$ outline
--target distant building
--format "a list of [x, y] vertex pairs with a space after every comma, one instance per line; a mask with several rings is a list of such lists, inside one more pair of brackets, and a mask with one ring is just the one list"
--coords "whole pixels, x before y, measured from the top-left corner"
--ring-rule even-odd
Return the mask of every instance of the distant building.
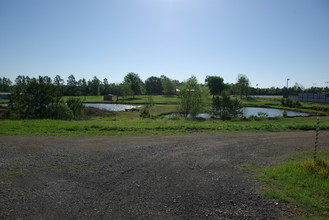
[[0, 93], [0, 99], [9, 99], [9, 97], [10, 93]]
[[113, 99], [114, 95], [110, 94], [106, 95], [104, 95], [104, 101], [113, 101]]

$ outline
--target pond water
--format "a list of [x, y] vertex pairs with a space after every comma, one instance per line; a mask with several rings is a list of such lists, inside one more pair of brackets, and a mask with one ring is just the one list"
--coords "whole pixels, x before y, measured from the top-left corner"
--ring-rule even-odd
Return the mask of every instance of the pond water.
[[[249, 117], [253, 115], [257, 116], [259, 112], [267, 113], [269, 118], [270, 117], [274, 117], [283, 116], [285, 110], [279, 109], [268, 108], [250, 107], [244, 107], [243, 110], [243, 114], [245, 117]], [[85, 106], [90, 107], [107, 110], [110, 111], [124, 111], [127, 109], [132, 109], [137, 107], [141, 107], [141, 105], [132, 105], [116, 104], [96, 103], [84, 103]], [[294, 111], [290, 111], [286, 110], [287, 116], [289, 117], [304, 116], [308, 116], [311, 114]], [[206, 113], [202, 113], [197, 115], [197, 117], [204, 118], [210, 118], [210, 114]], [[178, 114], [170, 114], [166, 116], [169, 117], [177, 115]], [[0, 104], [0, 106], [8, 106], [8, 104]]]
[[109, 111], [125, 111], [127, 109], [132, 109], [141, 106], [133, 105], [116, 104], [94, 103], [85, 103], [83, 104], [87, 107], [92, 107]]
[[[142, 106], [133, 105], [115, 104], [97, 103], [82, 103], [87, 107], [92, 107], [109, 111], [125, 111], [127, 109], [132, 109], [137, 107], [141, 107]], [[6, 107], [9, 105], [7, 104], [0, 104], [0, 106]]]
[[[268, 117], [274, 117], [283, 116], [285, 110], [279, 109], [268, 108], [250, 107], [244, 107], [243, 110], [243, 116], [248, 117], [253, 116], [251, 115], [258, 116], [259, 111], [260, 112], [269, 114], [268, 115]], [[311, 114], [305, 113], [294, 111], [290, 111], [286, 110], [286, 112], [288, 117], [304, 116], [308, 116]], [[210, 118], [210, 114], [206, 113], [201, 113], [197, 115], [197, 117], [204, 118]], [[168, 117], [177, 116], [177, 114], [169, 114]]]
[[311, 114], [294, 111], [285, 110], [280, 109], [268, 108], [250, 107], [244, 107], [243, 110], [243, 115], [247, 117], [248, 117], [252, 115], [258, 116], [256, 115], [260, 112], [267, 113], [268, 115], [268, 117], [274, 117], [283, 116], [284, 112], [285, 111], [286, 111], [288, 117], [301, 116], [308, 116]]

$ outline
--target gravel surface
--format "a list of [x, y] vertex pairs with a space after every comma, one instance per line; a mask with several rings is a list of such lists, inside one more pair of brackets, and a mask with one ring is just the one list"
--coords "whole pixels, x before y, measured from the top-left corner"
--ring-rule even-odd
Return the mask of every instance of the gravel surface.
[[[126, 137], [38, 137], [0, 136], [0, 218], [7, 219], [270, 219], [289, 218], [298, 212], [294, 207], [278, 203], [259, 194], [259, 186], [247, 170], [241, 168], [243, 164], [250, 163], [259, 166], [268, 166], [274, 161], [271, 157], [284, 155], [299, 151], [313, 150], [315, 132], [308, 132], [246, 133], [222, 134], [195, 134], [187, 136], [168, 136], [164, 137], [154, 136]], [[329, 148], [329, 132], [322, 131], [320, 135], [320, 148]]]

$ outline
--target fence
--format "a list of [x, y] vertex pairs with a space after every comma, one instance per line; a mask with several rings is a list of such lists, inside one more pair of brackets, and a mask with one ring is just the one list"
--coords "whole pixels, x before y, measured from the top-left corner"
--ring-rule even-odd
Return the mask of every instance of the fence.
[[299, 96], [289, 96], [290, 99], [296, 100], [304, 102], [308, 102], [325, 103], [329, 103], [329, 94], [315, 94], [305, 93], [301, 93], [297, 95]]

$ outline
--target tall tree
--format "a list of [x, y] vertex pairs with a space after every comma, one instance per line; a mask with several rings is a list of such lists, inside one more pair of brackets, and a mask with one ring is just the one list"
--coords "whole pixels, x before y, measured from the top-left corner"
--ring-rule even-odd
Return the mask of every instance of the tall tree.
[[53, 82], [54, 84], [57, 88], [58, 91], [62, 96], [64, 92], [64, 80], [58, 75], [56, 75], [55, 79], [54, 77], [54, 82]]
[[95, 75], [93, 79], [91, 82], [91, 95], [98, 96], [100, 95], [100, 81]]
[[104, 95], [106, 95], [110, 93], [110, 86], [107, 78], [104, 78], [103, 81], [103, 88], [101, 93]]
[[145, 87], [147, 96], [148, 95], [161, 95], [163, 90], [162, 85], [161, 79], [159, 77], [151, 76], [145, 82]]
[[141, 79], [140, 78], [137, 73], [131, 72], [124, 77], [124, 81], [125, 85], [130, 85], [130, 88], [133, 93], [133, 96], [138, 95], [140, 95], [142, 93], [142, 89], [143, 83]]
[[79, 94], [85, 96], [89, 95], [89, 90], [86, 79], [84, 78], [79, 80], [77, 86], [78, 84], [79, 90]]
[[68, 77], [67, 84], [67, 88], [66, 95], [73, 96], [77, 95], [78, 90], [77, 86], [77, 82], [73, 74], [72, 74]]
[[222, 78], [218, 76], [207, 76], [205, 80], [205, 82], [208, 88], [209, 88], [210, 94], [214, 97], [216, 95], [221, 95], [222, 91], [223, 91], [225, 86], [223, 78]]
[[247, 76], [243, 74], [239, 74], [237, 78], [237, 82], [236, 85], [239, 95], [240, 93], [240, 97], [242, 100], [242, 96], [245, 95], [247, 99], [249, 92], [250, 82]]
[[15, 88], [18, 88], [20, 90], [24, 90], [26, 86], [30, 80], [30, 78], [28, 76], [20, 75], [15, 79]]

